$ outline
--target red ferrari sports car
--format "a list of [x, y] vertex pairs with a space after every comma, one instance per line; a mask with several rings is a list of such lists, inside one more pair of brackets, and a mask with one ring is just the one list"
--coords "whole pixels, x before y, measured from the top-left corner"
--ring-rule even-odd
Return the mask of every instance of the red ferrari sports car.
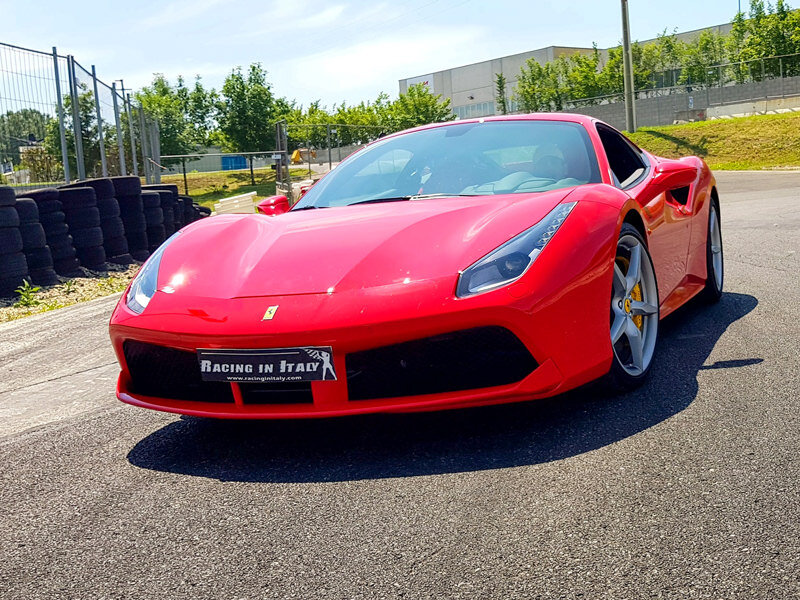
[[722, 294], [723, 270], [719, 199], [713, 176], [701, 158], [663, 159], [642, 150], [610, 126], [584, 115], [533, 114], [438, 123], [384, 137], [346, 159], [308, 191], [290, 211], [285, 197], [271, 197], [258, 206], [261, 214], [216, 216], [193, 224], [168, 239], [145, 263], [114, 311], [109, 329], [121, 368], [116, 395], [125, 403], [169, 412], [225, 418], [292, 418], [453, 408], [550, 397], [602, 377], [623, 390], [641, 383], [652, 367], [660, 320], [698, 294], [714, 302]]

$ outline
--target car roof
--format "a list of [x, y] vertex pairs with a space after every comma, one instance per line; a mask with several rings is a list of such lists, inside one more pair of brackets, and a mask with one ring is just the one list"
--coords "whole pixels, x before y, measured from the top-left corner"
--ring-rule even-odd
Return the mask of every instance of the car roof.
[[442, 122], [432, 123], [393, 133], [383, 137], [383, 139], [391, 138], [413, 132], [461, 124], [478, 123], [500, 121], [555, 121], [577, 123], [581, 124], [588, 128], [593, 123], [602, 123], [602, 121], [590, 116], [575, 113], [550, 112], [546, 113], [534, 113], [492, 116], [466, 119], [460, 119]]

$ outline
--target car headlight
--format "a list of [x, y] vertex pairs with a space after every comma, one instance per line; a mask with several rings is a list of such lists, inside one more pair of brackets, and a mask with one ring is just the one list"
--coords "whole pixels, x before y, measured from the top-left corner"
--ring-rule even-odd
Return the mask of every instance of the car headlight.
[[158, 273], [161, 259], [166, 248], [179, 234], [178, 231], [169, 238], [149, 257], [135, 277], [129, 289], [126, 299], [126, 303], [129, 309], [138, 314], [142, 313], [153, 296], [157, 288]]
[[510, 283], [520, 278], [529, 268], [568, 216], [576, 203], [572, 202], [560, 204], [535, 225], [505, 243], [460, 273], [456, 293], [457, 297], [464, 297], [492, 290]]

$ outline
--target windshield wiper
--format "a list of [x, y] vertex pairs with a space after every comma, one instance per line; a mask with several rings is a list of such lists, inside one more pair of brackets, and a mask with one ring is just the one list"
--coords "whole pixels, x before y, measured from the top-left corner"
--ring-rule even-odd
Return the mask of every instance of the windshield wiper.
[[386, 202], [405, 201], [420, 200], [432, 198], [463, 197], [472, 197], [481, 194], [432, 193], [434, 194], [422, 194], [401, 196], [395, 197], [377, 198], [360, 201], [349, 204], [348, 206], [373, 203]]
[[316, 209], [327, 208], [325, 207], [312, 205], [308, 205], [303, 207], [291, 209], [291, 212], [296, 212], [305, 210]]
[[351, 203], [346, 206], [351, 206], [355, 205], [375, 203], [388, 202], [405, 201], [409, 200], [413, 198], [413, 196], [401, 196], [397, 197], [390, 197], [369, 199]]

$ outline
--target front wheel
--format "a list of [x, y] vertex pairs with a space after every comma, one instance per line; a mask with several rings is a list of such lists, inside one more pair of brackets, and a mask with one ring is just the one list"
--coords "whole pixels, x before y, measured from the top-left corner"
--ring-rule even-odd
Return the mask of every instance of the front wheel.
[[620, 233], [614, 264], [610, 311], [610, 339], [613, 350], [613, 362], [607, 378], [612, 388], [622, 391], [636, 387], [644, 381], [651, 367], [656, 346], [659, 324], [659, 307], [657, 283], [654, 268], [646, 244], [636, 228], [628, 224], [624, 224]]

